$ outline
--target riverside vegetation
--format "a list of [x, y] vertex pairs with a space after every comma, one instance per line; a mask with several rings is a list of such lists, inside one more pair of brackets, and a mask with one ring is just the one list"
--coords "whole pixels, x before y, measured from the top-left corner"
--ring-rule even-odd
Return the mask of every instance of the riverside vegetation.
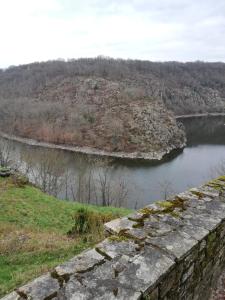
[[0, 178], [0, 297], [17, 287], [34, 278], [75, 255], [99, 241], [103, 238], [103, 223], [107, 221], [129, 213], [128, 209], [95, 206], [63, 201], [57, 199], [42, 192], [37, 188], [30, 184], [20, 176], [14, 175], [6, 178]]

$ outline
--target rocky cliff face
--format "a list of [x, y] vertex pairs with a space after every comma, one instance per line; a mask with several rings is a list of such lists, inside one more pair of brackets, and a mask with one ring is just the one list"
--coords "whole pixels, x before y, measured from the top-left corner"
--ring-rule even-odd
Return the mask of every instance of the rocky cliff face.
[[[163, 102], [158, 99], [151, 98], [143, 89], [133, 87], [131, 81], [111, 81], [100, 78], [76, 78], [72, 88], [69, 84], [70, 95], [67, 94], [67, 99], [74, 103], [74, 107], [79, 107], [79, 111], [83, 113], [88, 122], [84, 122], [85, 132], [86, 134], [82, 136], [82, 144], [88, 146], [95, 145], [95, 147], [109, 151], [140, 152], [167, 151], [167, 149], [179, 148], [183, 146], [185, 139], [183, 129], [178, 127], [173, 114], [167, 110]], [[60, 93], [64, 88], [59, 88]], [[43, 94], [42, 97], [47, 98]], [[81, 103], [79, 99], [82, 99]]]
[[10, 131], [15, 135], [35, 139], [46, 142], [71, 145], [79, 147], [89, 147], [110, 152], [117, 152], [136, 153], [136, 156], [141, 153], [150, 153], [152, 157], [160, 158], [166, 153], [173, 149], [183, 147], [185, 142], [185, 135], [183, 129], [178, 126], [172, 113], [166, 109], [163, 101], [150, 97], [145, 90], [132, 86], [132, 81], [123, 80], [119, 81], [114, 81], [92, 76], [93, 77], [85, 77], [75, 76], [72, 78], [56, 78], [50, 81], [43, 87], [39, 89], [30, 97], [8, 99], [7, 101], [1, 101], [2, 110], [7, 110], [0, 122], [2, 131]]
[[166, 109], [162, 102], [158, 101], [152, 101], [150, 106], [148, 102], [144, 104], [136, 103], [132, 108], [136, 125], [137, 130], [139, 130], [139, 134], [137, 134], [137, 141], [139, 145], [145, 149], [147, 145], [151, 145], [151, 148], [158, 152], [162, 151], [167, 148], [167, 152], [175, 148], [180, 148], [184, 145], [185, 141], [185, 135], [181, 124], [178, 125], [174, 118], [174, 115]]

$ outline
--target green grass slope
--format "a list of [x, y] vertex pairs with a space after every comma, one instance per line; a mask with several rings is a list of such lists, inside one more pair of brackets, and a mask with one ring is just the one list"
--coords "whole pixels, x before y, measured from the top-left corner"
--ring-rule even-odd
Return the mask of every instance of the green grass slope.
[[129, 210], [106, 207], [100, 207], [69, 202], [59, 200], [51, 196], [45, 194], [38, 189], [30, 185], [25, 185], [20, 188], [12, 178], [4, 179], [0, 177], [0, 297], [21, 285], [77, 254], [83, 250], [91, 246], [103, 238], [103, 226], [92, 226], [92, 232], [88, 232], [81, 234], [77, 233], [72, 238], [67, 235], [67, 232], [72, 229], [76, 221], [76, 217], [82, 209], [92, 216], [92, 221], [97, 219], [103, 222], [129, 213]]

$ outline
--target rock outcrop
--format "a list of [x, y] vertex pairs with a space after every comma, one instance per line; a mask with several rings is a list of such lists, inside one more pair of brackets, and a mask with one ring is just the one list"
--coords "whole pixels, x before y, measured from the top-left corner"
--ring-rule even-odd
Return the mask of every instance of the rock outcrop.
[[[21, 137], [33, 139], [42, 142], [72, 146], [80, 148], [81, 151], [86, 152], [85, 148], [89, 148], [93, 152], [97, 151], [99, 154], [102, 150], [106, 155], [120, 157], [154, 159], [160, 159], [167, 153], [174, 149], [179, 149], [184, 147], [186, 139], [184, 131], [182, 127], [178, 125], [172, 112], [168, 111], [161, 100], [150, 97], [147, 92], [137, 89], [132, 89], [132, 83], [124, 81], [119, 82], [96, 77], [88, 78], [75, 77], [73, 81], [67, 78], [62, 80], [58, 79], [49, 83], [42, 89], [37, 92], [32, 99], [27, 98], [17, 102], [16, 109], [9, 110], [10, 103], [10, 99], [7, 103], [8, 114], [0, 120], [0, 126], [3, 132]], [[26, 107], [26, 113], [21, 111]]]

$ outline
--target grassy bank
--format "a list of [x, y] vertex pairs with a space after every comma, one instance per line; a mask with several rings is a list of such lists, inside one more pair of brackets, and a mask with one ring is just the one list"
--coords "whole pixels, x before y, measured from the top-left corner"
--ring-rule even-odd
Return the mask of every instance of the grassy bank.
[[[0, 177], [0, 297], [21, 285], [52, 268], [56, 265], [72, 257], [97, 242], [103, 238], [103, 230], [102, 223], [122, 215], [128, 214], [129, 210], [106, 207], [100, 207], [62, 201], [45, 194], [38, 189], [29, 185], [18, 186], [15, 181], [10, 178], [4, 179]], [[96, 224], [83, 233], [79, 233], [79, 227], [77, 222], [79, 215], [82, 211], [91, 216], [91, 221]], [[73, 229], [74, 224], [76, 224], [76, 230], [72, 237], [66, 234]]]

